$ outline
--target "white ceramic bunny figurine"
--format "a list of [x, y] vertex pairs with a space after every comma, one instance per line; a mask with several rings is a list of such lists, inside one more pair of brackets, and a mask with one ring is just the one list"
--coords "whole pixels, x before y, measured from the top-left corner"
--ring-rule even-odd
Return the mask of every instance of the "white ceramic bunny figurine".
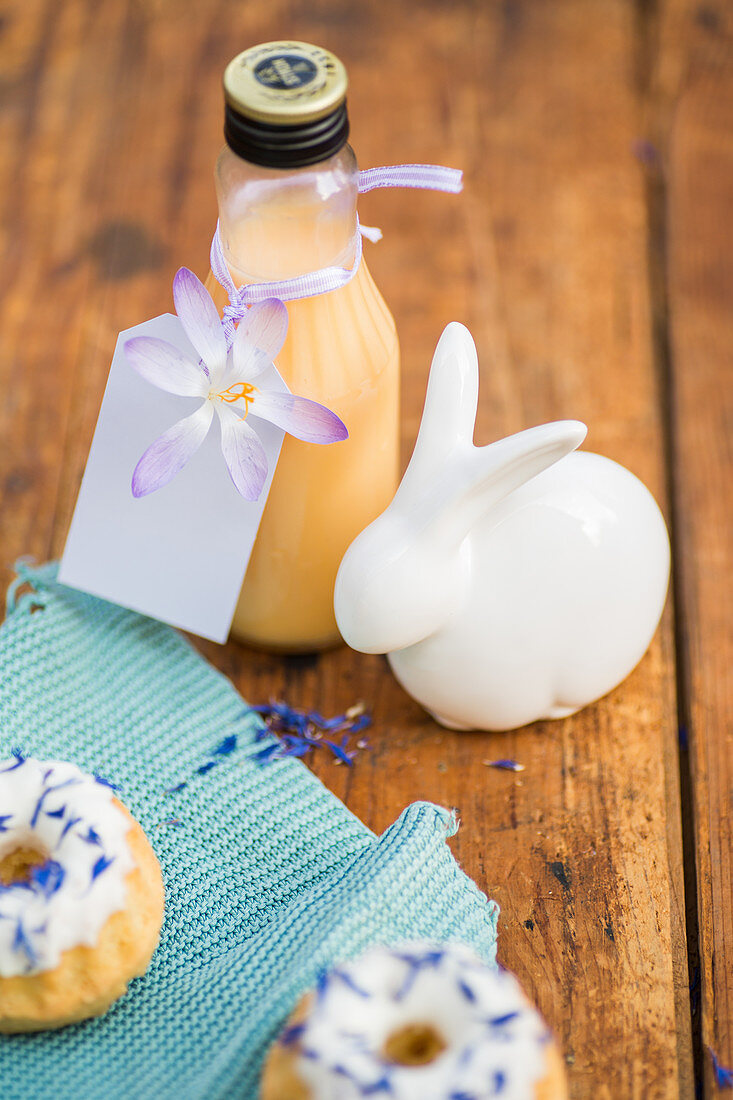
[[457, 729], [510, 729], [538, 719], [564, 717], [610, 691], [633, 669], [648, 647], [663, 609], [669, 576], [669, 543], [665, 522], [651, 494], [633, 474], [609, 459], [586, 452], [573, 453], [586, 436], [586, 426], [573, 420], [543, 425], [479, 448], [472, 443], [478, 393], [478, 364], [474, 343], [466, 327], [454, 322], [445, 329], [433, 358], [422, 421], [412, 459], [392, 503], [351, 545], [341, 563], [335, 590], [336, 619], [345, 641], [356, 650], [387, 654], [398, 681], [443, 725]]

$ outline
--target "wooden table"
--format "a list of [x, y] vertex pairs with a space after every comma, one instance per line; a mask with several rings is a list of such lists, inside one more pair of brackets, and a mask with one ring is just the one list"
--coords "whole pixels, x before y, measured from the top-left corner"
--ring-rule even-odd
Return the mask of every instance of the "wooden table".
[[[711, 1054], [733, 1066], [733, 942], [731, 698], [731, 360], [733, 352], [733, 10], [727, 0], [525, 0], [423, 3], [160, 0], [9, 0], [0, 17], [0, 192], [3, 209], [0, 320], [0, 555], [7, 581], [18, 554], [46, 559], [62, 550], [118, 330], [170, 308], [171, 274], [184, 262], [204, 274], [216, 212], [211, 170], [221, 139], [220, 73], [234, 51], [285, 34], [332, 47], [350, 68], [352, 135], [362, 165], [427, 160], [465, 168], [462, 198], [399, 192], [365, 197], [361, 214], [386, 234], [368, 261], [398, 321], [404, 356], [404, 458], [414, 441], [431, 350], [445, 322], [461, 318], [476, 335], [482, 366], [479, 442], [552, 418], [578, 417], [590, 424], [589, 447], [619, 460], [646, 481], [666, 511], [674, 542], [674, 590], [651, 651], [621, 688], [569, 720], [532, 726], [507, 735], [453, 734], [439, 728], [396, 686], [383, 660], [342, 650], [317, 659], [274, 659], [237, 647], [200, 646], [253, 703], [275, 696], [335, 713], [362, 697], [374, 708], [372, 747], [351, 771], [324, 758], [311, 761], [315, 772], [375, 830], [383, 830], [411, 799], [426, 798], [458, 809], [463, 823], [453, 848], [464, 869], [501, 905], [500, 959], [518, 974], [559, 1035], [575, 1098], [667, 1098], [717, 1095]], [[510, 756], [526, 765], [522, 774], [496, 771], [482, 762]]]

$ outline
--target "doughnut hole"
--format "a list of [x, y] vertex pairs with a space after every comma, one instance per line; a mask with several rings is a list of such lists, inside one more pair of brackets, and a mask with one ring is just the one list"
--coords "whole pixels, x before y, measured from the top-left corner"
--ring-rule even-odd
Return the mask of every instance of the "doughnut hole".
[[428, 1065], [436, 1060], [446, 1049], [447, 1043], [433, 1025], [428, 1023], [410, 1023], [388, 1035], [384, 1045], [384, 1055], [387, 1060], [398, 1065], [409, 1067]]
[[49, 858], [49, 854], [40, 848], [29, 845], [22, 845], [11, 850], [0, 857], [0, 883], [7, 886], [17, 883], [29, 881], [31, 873], [34, 869], [42, 867]]

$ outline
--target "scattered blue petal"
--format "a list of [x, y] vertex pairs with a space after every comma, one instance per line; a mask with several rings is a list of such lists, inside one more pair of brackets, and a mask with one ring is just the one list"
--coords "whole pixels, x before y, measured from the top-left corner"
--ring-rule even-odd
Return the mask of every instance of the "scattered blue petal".
[[[256, 754], [255, 759], [262, 763], [269, 763], [275, 759], [290, 756], [301, 757], [314, 748], [325, 747], [338, 761], [352, 767], [356, 751], [349, 748], [351, 737], [371, 724], [371, 719], [361, 703], [338, 717], [326, 718], [316, 710], [300, 710], [282, 702], [273, 701], [269, 704], [256, 706], [252, 708], [263, 720], [266, 728], [255, 733], [255, 741], [263, 740], [269, 732], [279, 738], [279, 748]], [[355, 748], [367, 748], [367, 742], [360, 742]]]
[[525, 770], [525, 766], [512, 759], [498, 759], [493, 761], [484, 761], [484, 765], [500, 769], [518, 772]]
[[302, 1036], [306, 1029], [305, 1023], [299, 1023], [286, 1028], [282, 1033], [280, 1037], [281, 1044], [287, 1046], [292, 1045], [298, 1041]]
[[395, 953], [395, 957], [406, 963], [408, 970], [405, 980], [399, 990], [395, 994], [393, 998], [397, 1001], [403, 1000], [411, 990], [420, 971], [425, 968], [439, 966], [444, 956], [444, 952], [440, 950], [426, 952], [422, 954], [415, 954]]
[[120, 786], [115, 784], [109, 780], [95, 773], [93, 777], [97, 783], [110, 789], [114, 791], [119, 791], [121, 790]]
[[[230, 734], [221, 740], [214, 748], [209, 759], [194, 769], [193, 776], [204, 776], [208, 774], [221, 762], [221, 758], [229, 756], [236, 750], [238, 742], [238, 734]], [[175, 794], [185, 789], [189, 782], [185, 780], [166, 790], [165, 794]]]
[[[324, 747], [340, 762], [352, 767], [357, 749], [368, 747], [366, 741], [360, 741], [354, 750], [349, 747], [350, 736], [371, 724], [371, 719], [360, 703], [342, 715], [327, 719], [316, 711], [297, 710], [282, 701], [244, 709], [239, 716], [240, 720], [250, 717], [253, 712], [261, 716], [263, 724], [253, 731], [255, 744], [267, 742], [252, 755], [251, 759], [262, 766], [286, 757], [303, 757], [313, 748]], [[238, 747], [237, 733], [224, 737], [213, 750], [211, 758], [196, 768], [193, 775], [205, 776], [225, 757], [232, 755]], [[172, 795], [186, 788], [187, 781], [182, 781], [165, 792]], [[325, 737], [325, 733], [341, 735], [337, 740]]]
[[459, 990], [465, 999], [471, 1003], [476, 1003], [476, 995], [466, 982], [459, 978], [457, 982]]
[[360, 987], [354, 980], [348, 972], [335, 967], [331, 972], [330, 979], [337, 978], [345, 985], [359, 996], [365, 999], [370, 999], [371, 995], [368, 991]]
[[19, 750], [12, 750], [12, 755], [15, 759], [15, 762], [7, 767], [0, 769], [0, 772], [4, 773], [12, 771], [22, 766], [25, 762], [25, 757], [21, 754]]
[[646, 138], [637, 138], [632, 141], [631, 146], [631, 151], [634, 157], [642, 164], [647, 167], [654, 167], [658, 165], [660, 161], [660, 154], [658, 148], [653, 142]]
[[237, 734], [232, 734], [225, 738], [214, 750], [214, 755], [225, 756], [230, 755], [237, 747]]
[[88, 828], [86, 835], [82, 835], [82, 839], [87, 843], [96, 845], [102, 847], [102, 841], [99, 835], [91, 825]]
[[204, 775], [211, 771], [216, 765], [218, 761], [210, 761], [195, 769], [195, 774]]
[[23, 952], [31, 966], [35, 964], [37, 960], [37, 955], [31, 943], [26, 934], [20, 919], [18, 919], [16, 926], [12, 947], [15, 952]]
[[58, 846], [70, 830], [77, 824], [81, 823], [82, 819], [81, 817], [70, 817], [64, 826], [56, 846]]
[[472, 1060], [476, 1049], [470, 1045], [466, 1045], [461, 1052], [459, 1056], [458, 1065], [463, 1068]]
[[4, 823], [11, 819], [13, 815], [11, 813], [6, 815], [0, 815], [0, 833], [4, 832], [9, 831], [9, 827]]
[[514, 1011], [501, 1016], [493, 1018], [489, 1021], [490, 1026], [495, 1027], [500, 1027], [505, 1025], [520, 1015], [519, 1011]]
[[313, 747], [304, 741], [294, 741], [293, 743], [281, 749], [281, 751], [276, 755], [285, 756], [290, 756], [300, 758], [306, 755], [310, 750]]
[[53, 860], [47, 860], [42, 866], [34, 868], [30, 871], [30, 882], [37, 887], [47, 900], [62, 886], [65, 876], [65, 870], [61, 864]]
[[330, 719], [323, 718], [317, 711], [306, 712], [309, 720], [315, 725], [326, 731], [330, 732], [340, 729], [344, 721], [344, 716], [340, 715]]
[[[48, 795], [72, 785], [76, 785], [82, 780], [75, 778], [71, 778], [52, 786], [50, 785], [45, 788], [37, 800], [34, 810], [29, 823], [31, 828], [35, 828], [45, 800]], [[49, 769], [44, 778], [46, 782], [52, 770], [53, 769]]]
[[329, 983], [329, 974], [325, 971], [321, 971], [317, 977], [315, 989], [317, 1002], [321, 1002], [324, 997]]
[[93, 866], [91, 878], [93, 883], [106, 869], [109, 868], [114, 861], [114, 857], [108, 859], [105, 855], [101, 855]]
[[393, 1089], [388, 1077], [386, 1075], [373, 1083], [360, 1086], [360, 1090], [363, 1096], [372, 1096], [383, 1091], [393, 1096]]
[[324, 740], [324, 743], [328, 746], [339, 761], [345, 763], [349, 766], [353, 766], [353, 760], [352, 755], [346, 752], [344, 748], [340, 745], [328, 740]]
[[716, 1083], [718, 1088], [725, 1089], [733, 1088], [733, 1068], [726, 1067], [720, 1064], [714, 1052], [710, 1051]]
[[271, 744], [266, 746], [255, 754], [255, 759], [262, 763], [268, 762], [274, 755], [280, 753], [281, 749], [279, 744]]
[[41, 811], [44, 799], [49, 792], [48, 790], [44, 790], [37, 800], [30, 821], [30, 827], [33, 828], [36, 824]]

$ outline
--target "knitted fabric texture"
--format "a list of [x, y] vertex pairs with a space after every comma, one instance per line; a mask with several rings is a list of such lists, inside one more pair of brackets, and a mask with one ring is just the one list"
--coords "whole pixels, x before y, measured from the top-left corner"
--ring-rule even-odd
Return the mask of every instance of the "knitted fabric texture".
[[[54, 1032], [0, 1037], [0, 1093], [4, 1100], [169, 1100], [256, 1099], [263, 1055], [302, 993], [333, 963], [358, 954], [372, 944], [421, 937], [462, 940], [489, 962], [494, 962], [497, 909], [459, 869], [444, 841], [455, 829], [451, 813], [428, 803], [413, 804], [379, 839], [354, 817], [301, 762], [285, 758], [264, 766], [252, 758], [268, 742], [254, 739], [261, 726], [231, 684], [171, 628], [57, 584], [54, 566], [21, 567], [9, 594], [8, 615], [0, 630], [0, 759], [17, 749], [37, 757], [66, 759], [117, 784], [123, 801], [143, 826], [163, 868], [167, 908], [160, 945], [148, 971], [104, 1017]], [[223, 740], [236, 734], [236, 746], [205, 773], [197, 772]]]

